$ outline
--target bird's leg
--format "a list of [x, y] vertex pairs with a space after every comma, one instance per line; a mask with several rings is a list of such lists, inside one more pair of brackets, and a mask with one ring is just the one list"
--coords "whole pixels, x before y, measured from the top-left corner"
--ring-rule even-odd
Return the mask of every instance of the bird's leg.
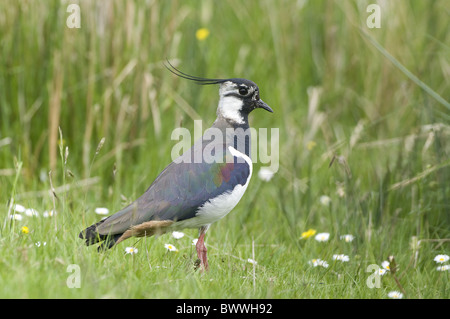
[[205, 235], [208, 228], [208, 226], [204, 226], [199, 229], [199, 236], [198, 240], [196, 244], [196, 248], [198, 257], [200, 259], [201, 265], [203, 269], [204, 270], [208, 271], [209, 267], [207, 259], [207, 249], [204, 243]]

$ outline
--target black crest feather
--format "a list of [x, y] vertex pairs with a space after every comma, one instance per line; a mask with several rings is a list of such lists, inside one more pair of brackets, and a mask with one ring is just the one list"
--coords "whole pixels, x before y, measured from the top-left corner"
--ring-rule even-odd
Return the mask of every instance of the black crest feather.
[[167, 60], [167, 65], [165, 62], [164, 66], [172, 73], [182, 78], [190, 80], [196, 82], [196, 83], [201, 85], [218, 84], [223, 83], [227, 81], [229, 81], [229, 79], [215, 79], [199, 77], [191, 75], [188, 74], [181, 71], [175, 67]]

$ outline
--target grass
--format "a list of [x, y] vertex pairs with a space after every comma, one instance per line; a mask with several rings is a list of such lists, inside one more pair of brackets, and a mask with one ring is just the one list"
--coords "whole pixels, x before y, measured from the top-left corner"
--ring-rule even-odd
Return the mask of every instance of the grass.
[[[382, 23], [380, 30], [366, 27], [368, 1], [270, 1], [250, 2], [228, 1], [152, 1], [78, 1], [81, 9], [81, 29], [66, 28], [67, 3], [56, 1], [0, 2], [0, 204], [0, 297], [5, 298], [387, 298], [388, 291], [403, 290], [406, 298], [449, 298], [449, 272], [436, 271], [435, 255], [449, 254], [450, 222], [450, 174], [449, 59], [448, 6], [445, 0], [380, 2]], [[80, 230], [103, 217], [94, 213], [95, 207], [106, 207], [113, 213], [140, 196], [170, 160], [171, 148], [178, 142], [169, 140], [173, 129], [182, 126], [194, 131], [194, 120], [203, 119], [203, 130], [214, 121], [217, 102], [217, 87], [198, 86], [173, 76], [161, 64], [167, 57], [176, 62], [183, 71], [200, 76], [249, 78], [259, 84], [262, 99], [274, 109], [274, 115], [255, 110], [250, 119], [252, 127], [279, 128], [280, 169], [268, 183], [257, 178], [262, 163], [255, 163], [253, 179], [241, 203], [225, 218], [212, 226], [206, 237], [211, 271], [205, 275], [193, 270], [196, 256], [191, 240], [197, 236], [197, 230], [186, 230], [183, 238], [176, 240], [169, 233], [158, 238], [132, 239], [101, 255], [77, 239]], [[367, 266], [381, 263], [392, 255], [400, 268], [381, 277], [380, 288], [369, 288]], [[22, 221], [9, 219], [14, 202], [41, 212], [39, 217], [23, 216]], [[80, 266], [80, 288], [68, 288], [68, 265]], [[327, 242], [299, 238], [308, 229], [331, 233]], [[328, 268], [310, 266], [309, 261], [318, 258], [328, 261]], [[200, 42], [194, 33], [204, 26], [211, 34]], [[347, 254], [350, 262], [332, 261], [333, 254]], [[135, 246], [140, 251], [134, 255], [124, 254], [126, 246]], [[344, 233], [356, 236], [349, 244], [339, 239]], [[174, 244], [180, 252], [166, 252], [164, 243]], [[321, 205], [320, 196], [330, 196], [331, 205]], [[45, 219], [43, 211], [57, 210], [57, 214]], [[31, 230], [27, 235], [21, 232], [23, 225]]]

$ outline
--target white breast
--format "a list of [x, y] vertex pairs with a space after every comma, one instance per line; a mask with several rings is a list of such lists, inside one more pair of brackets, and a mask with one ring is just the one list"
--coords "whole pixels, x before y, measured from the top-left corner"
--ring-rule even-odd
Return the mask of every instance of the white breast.
[[252, 173], [252, 160], [245, 154], [240, 152], [231, 146], [227, 147], [233, 156], [244, 159], [249, 166], [249, 175], [244, 185], [237, 184], [232, 191], [227, 192], [209, 200], [202, 206], [198, 210], [195, 217], [190, 219], [178, 222], [173, 224], [173, 228], [179, 229], [184, 228], [197, 228], [206, 225], [208, 225], [222, 218], [228, 214], [238, 203], [247, 189]]

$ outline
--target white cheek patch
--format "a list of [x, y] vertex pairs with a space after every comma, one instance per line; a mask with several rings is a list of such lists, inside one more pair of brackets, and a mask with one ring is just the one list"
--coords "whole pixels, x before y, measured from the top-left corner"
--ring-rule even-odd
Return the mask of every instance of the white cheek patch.
[[224, 118], [240, 124], [244, 124], [244, 120], [240, 112], [243, 106], [243, 101], [233, 96], [221, 96], [218, 107], [218, 113], [222, 115]]

